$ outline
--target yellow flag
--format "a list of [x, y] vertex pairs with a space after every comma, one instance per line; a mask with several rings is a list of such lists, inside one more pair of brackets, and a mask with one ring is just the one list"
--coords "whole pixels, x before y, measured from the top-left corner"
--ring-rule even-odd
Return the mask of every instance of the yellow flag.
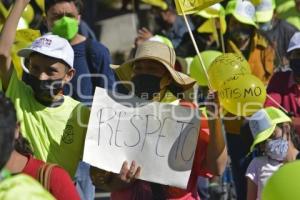
[[199, 11], [208, 7], [214, 4], [223, 1], [221, 0], [175, 0], [176, 9], [178, 14], [180, 15], [187, 14], [193, 14], [199, 12]]

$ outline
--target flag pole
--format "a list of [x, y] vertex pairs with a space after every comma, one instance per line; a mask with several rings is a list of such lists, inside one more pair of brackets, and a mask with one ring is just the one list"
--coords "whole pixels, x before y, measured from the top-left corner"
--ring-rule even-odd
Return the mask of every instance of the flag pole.
[[[221, 42], [222, 52], [225, 53], [225, 49], [224, 36], [222, 32], [223, 30], [221, 19], [221, 13], [219, 13], [219, 18], [220, 30], [220, 34]], [[215, 25], [216, 27], [216, 22]]]
[[178, 3], [180, 7], [180, 9], [183, 15], [186, 26], [187, 26], [188, 30], [190, 36], [195, 49], [198, 57], [200, 61], [202, 67], [208, 82], [208, 86], [210, 90], [213, 90], [208, 74], [202, 57], [199, 50], [194, 37], [189, 24], [185, 13], [183, 9], [180, 1], [178, 1]]
[[267, 93], [267, 98], [268, 98], [277, 106], [287, 114], [290, 113], [282, 106], [273, 98], [268, 94]]

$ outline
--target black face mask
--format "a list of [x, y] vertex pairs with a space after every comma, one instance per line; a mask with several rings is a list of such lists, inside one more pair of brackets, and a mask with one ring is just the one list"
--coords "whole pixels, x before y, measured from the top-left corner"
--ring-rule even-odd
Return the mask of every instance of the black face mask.
[[132, 81], [135, 87], [134, 94], [140, 98], [141, 98], [149, 100], [153, 99], [154, 95], [159, 93], [160, 91], [160, 84], [161, 78], [153, 75], [141, 74], [143, 75], [138, 75], [133, 77], [131, 81]]
[[236, 43], [236, 45], [240, 46], [244, 44], [244, 42], [245, 42], [249, 39], [250, 39], [253, 34], [253, 29], [249, 28], [235, 28], [237, 29], [232, 29], [229, 34], [230, 39]]
[[62, 90], [63, 86], [62, 79], [50, 80], [40, 80], [36, 77], [30, 74], [27, 77], [26, 83], [29, 85], [30, 85], [34, 92], [35, 96], [43, 100], [48, 99], [50, 99], [55, 96]]
[[178, 86], [173, 83], [168, 86], [168, 90], [175, 96], [180, 99], [184, 97], [183, 91], [184, 93], [184, 91], [182, 87]]

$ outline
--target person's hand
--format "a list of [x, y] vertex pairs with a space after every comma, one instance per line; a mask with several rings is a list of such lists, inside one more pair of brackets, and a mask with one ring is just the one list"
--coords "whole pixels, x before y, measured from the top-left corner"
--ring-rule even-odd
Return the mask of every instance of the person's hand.
[[132, 162], [129, 169], [128, 167], [128, 163], [126, 160], [123, 164], [119, 175], [121, 180], [127, 183], [131, 183], [139, 177], [141, 172], [141, 167], [137, 167], [135, 161], [132, 161]]
[[138, 30], [138, 35], [135, 39], [135, 47], [137, 47], [144, 42], [148, 40], [152, 37], [153, 37], [153, 35], [148, 29], [143, 27], [143, 28]]
[[147, 29], [148, 28], [143, 27], [143, 28], [138, 30], [138, 38], [145, 40], [147, 40], [151, 38], [152, 36], [153, 38], [153, 36], [152, 32]]

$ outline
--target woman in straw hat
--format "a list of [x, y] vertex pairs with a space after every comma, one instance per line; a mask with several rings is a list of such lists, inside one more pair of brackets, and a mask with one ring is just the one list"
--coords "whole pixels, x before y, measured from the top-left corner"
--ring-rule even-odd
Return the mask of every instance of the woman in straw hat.
[[[220, 118], [216, 117], [209, 121], [202, 117], [201, 120], [201, 127], [194, 159], [194, 163], [186, 190], [168, 186], [136, 180], [141, 172], [141, 168], [133, 161], [130, 167], [125, 161], [119, 175], [105, 172], [101, 175], [92, 169], [92, 177], [102, 176], [102, 182], [94, 182], [96, 185], [108, 190], [112, 191], [112, 199], [200, 199], [197, 193], [197, 189], [196, 185], [198, 176], [204, 176], [221, 175], [225, 167], [227, 159], [227, 153], [222, 131]], [[146, 41], [138, 47], [134, 58], [126, 62], [119, 67], [115, 69], [116, 73], [121, 81], [131, 81], [135, 88], [134, 92], [136, 96], [150, 100], [163, 102], [170, 93], [174, 97], [182, 97], [184, 92], [192, 88], [196, 81], [186, 75], [176, 71], [174, 67], [176, 55], [173, 49], [162, 43], [153, 41]], [[196, 108], [192, 103], [181, 99], [179, 104], [187, 107]], [[214, 113], [212, 108], [208, 108]]]

